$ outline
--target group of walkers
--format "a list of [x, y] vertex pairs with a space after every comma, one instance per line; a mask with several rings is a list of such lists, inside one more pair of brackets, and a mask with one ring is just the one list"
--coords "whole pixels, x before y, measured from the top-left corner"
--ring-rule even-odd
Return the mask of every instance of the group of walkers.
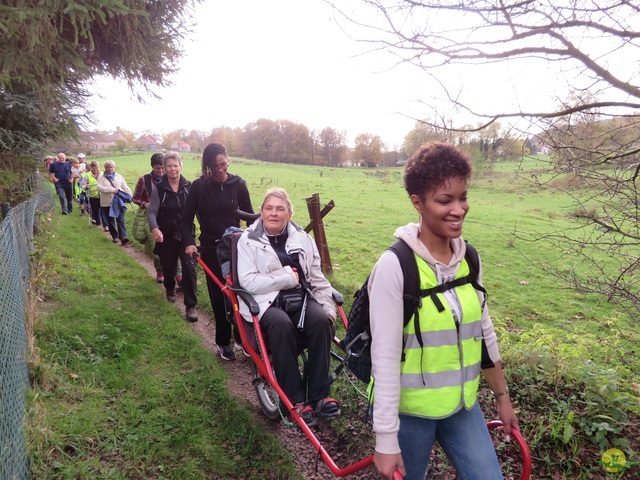
[[[408, 322], [405, 316], [405, 276], [398, 256], [388, 250], [381, 255], [372, 272], [368, 284], [372, 343], [371, 396], [376, 443], [375, 464], [382, 477], [390, 480], [397, 469], [404, 478], [424, 480], [434, 440], [438, 441], [462, 478], [499, 479], [503, 477], [476, 398], [481, 373], [493, 392], [506, 439], [518, 425], [500, 362], [496, 336], [486, 303], [480, 264], [476, 283], [457, 281], [470, 273], [461, 227], [469, 208], [467, 189], [471, 173], [470, 159], [454, 145], [432, 142], [421, 147], [407, 162], [403, 181], [412, 205], [419, 216], [418, 222], [399, 227], [394, 235], [410, 248], [417, 263], [421, 290], [446, 285], [451, 286], [423, 299]], [[259, 218], [245, 229], [238, 242], [237, 276], [240, 287], [252, 295], [261, 309], [258, 316], [278, 382], [306, 424], [315, 425], [317, 418], [340, 415], [340, 404], [329, 396], [329, 360], [331, 343], [335, 333], [336, 308], [332, 299], [332, 287], [321, 271], [320, 257], [315, 242], [293, 219], [293, 206], [285, 189], [268, 189], [261, 204]], [[167, 301], [176, 302], [176, 287], [182, 279], [187, 320], [197, 321], [196, 271], [193, 256], [196, 252], [219, 279], [224, 279], [216, 249], [227, 228], [240, 226], [237, 210], [254, 213], [246, 181], [228, 172], [229, 160], [224, 145], [211, 143], [203, 151], [201, 175], [191, 183], [183, 177], [180, 153], [154, 154], [151, 159], [151, 172], [139, 178], [131, 200], [139, 206], [134, 223], [135, 238], [145, 244], [145, 252], [155, 255], [156, 279], [164, 285]], [[128, 243], [122, 211], [112, 209], [114, 201], [126, 201], [131, 192], [112, 161], [105, 162], [105, 172], [100, 175], [98, 162], [91, 162], [91, 171], [78, 175], [80, 188], [87, 193], [92, 223], [105, 225], [102, 217], [93, 215], [94, 210], [104, 214], [114, 242]], [[215, 318], [217, 351], [223, 360], [236, 360], [235, 350], [245, 350], [234, 330], [223, 291], [207, 276], [208, 293]], [[63, 153], [49, 167], [64, 214], [72, 212], [67, 185], [73, 174], [64, 167]], [[302, 378], [296, 359], [301, 348], [308, 348], [308, 376]], [[246, 322], [254, 321], [246, 305], [240, 303], [240, 312]], [[196, 241], [194, 219], [200, 226], [199, 248]]]
[[[151, 158], [151, 171], [138, 179], [132, 201], [138, 205], [133, 227], [135, 239], [144, 244], [146, 252], [153, 255], [157, 282], [164, 284], [166, 299], [173, 304], [177, 298], [176, 288], [182, 286], [187, 321], [197, 322], [197, 282], [193, 254], [197, 251], [194, 218], [198, 219], [200, 230], [200, 254], [211, 270], [222, 280], [221, 268], [216, 253], [218, 243], [229, 226], [239, 227], [240, 223], [235, 212], [239, 209], [249, 213], [254, 213], [245, 180], [228, 172], [229, 164], [226, 149], [220, 143], [212, 143], [205, 148], [202, 159], [202, 175], [192, 183], [182, 175], [182, 158], [178, 152], [156, 153]], [[225, 360], [236, 360], [235, 349], [242, 349], [240, 339], [236, 337], [235, 348], [231, 341], [232, 328], [224, 295], [214, 282], [207, 277], [208, 292], [216, 326], [216, 345], [220, 357]]]
[[[198, 218], [200, 229], [200, 255], [215, 274], [222, 279], [221, 269], [216, 253], [218, 243], [228, 227], [240, 225], [235, 210], [254, 213], [245, 180], [228, 172], [229, 163], [225, 146], [214, 142], [204, 149], [202, 160], [202, 175], [192, 183], [182, 175], [182, 158], [178, 152], [156, 153], [151, 156], [151, 171], [138, 179], [133, 194], [122, 175], [115, 171], [115, 162], [109, 160], [104, 163], [104, 171], [100, 172], [99, 162], [93, 160], [88, 170], [81, 153], [82, 163], [61, 153], [55, 158], [49, 157], [45, 161], [59, 197], [63, 216], [73, 213], [74, 200], [80, 204], [81, 213], [90, 212], [92, 223], [109, 231], [113, 242], [125, 246], [129, 241], [124, 216], [126, 202], [137, 204], [133, 226], [133, 238], [143, 244], [145, 252], [153, 257], [157, 283], [163, 283], [167, 300], [173, 304], [177, 298], [176, 288], [182, 287], [187, 321], [197, 322], [197, 283], [193, 254], [197, 251], [194, 218]], [[235, 348], [231, 340], [233, 334], [224, 295], [212, 279], [207, 278], [208, 291], [216, 322], [216, 343], [220, 357], [225, 360], [236, 360], [235, 349], [241, 350], [241, 342], [236, 332]]]
[[104, 172], [100, 173], [100, 165], [98, 161], [94, 160], [87, 164], [85, 154], [79, 153], [77, 158], [73, 157], [68, 157], [61, 152], [55, 157], [48, 157], [45, 161], [51, 181], [53, 182], [60, 201], [62, 215], [72, 214], [74, 209], [74, 202], [78, 203], [80, 215], [88, 214], [92, 224], [109, 232], [114, 243], [120, 240], [121, 244], [125, 245], [129, 242], [124, 217], [126, 208], [123, 204], [131, 202], [131, 191], [122, 175], [115, 172], [115, 161], [107, 160], [104, 164]]

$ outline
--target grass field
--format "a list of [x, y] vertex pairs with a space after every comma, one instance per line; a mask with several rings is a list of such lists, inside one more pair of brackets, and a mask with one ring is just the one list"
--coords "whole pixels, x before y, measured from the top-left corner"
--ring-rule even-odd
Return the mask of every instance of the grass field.
[[[540, 475], [534, 478], [597, 478], [603, 471], [599, 463], [601, 452], [615, 445], [637, 462], [640, 388], [637, 377], [640, 361], [636, 353], [639, 336], [637, 323], [600, 297], [578, 295], [543, 272], [540, 266], [549, 261], [558, 268], [582, 268], [578, 260], [562, 251], [553, 251], [545, 244], [524, 239], [549, 232], [571, 232], [575, 226], [569, 216], [573, 206], [567, 197], [534, 186], [525, 180], [531, 172], [539, 172], [545, 164], [537, 157], [519, 162], [497, 164], [493, 171], [473, 179], [470, 191], [471, 210], [465, 221], [463, 237], [476, 246], [483, 260], [484, 283], [489, 293], [489, 304], [500, 339], [503, 358], [525, 437], [529, 440]], [[51, 289], [52, 301], [63, 308], [45, 316], [45, 327], [38, 335], [46, 365], [72, 365], [71, 372], [92, 363], [92, 356], [114, 358], [114, 363], [98, 362], [113, 385], [109, 394], [97, 394], [94, 415], [107, 415], [114, 393], [126, 390], [117, 380], [130, 382], [129, 375], [144, 357], [156, 376], [167, 366], [162, 347], [149, 337], [142, 346], [126, 339], [106, 353], [95, 354], [98, 347], [84, 348], [85, 335], [95, 335], [95, 342], [126, 330], [128, 338], [146, 338], [145, 330], [128, 332], [128, 317], [144, 310], [145, 321], [157, 324], [155, 308], [166, 308], [156, 288], [148, 287], [143, 273], [132, 273], [129, 265], [91, 284], [88, 266], [96, 262], [109, 272], [108, 258], [116, 262], [130, 262], [111, 242], [73, 236], [59, 224], [68, 220], [58, 216], [53, 219], [54, 247], [46, 248], [62, 257], [45, 259], [60, 276], [47, 277], [47, 282], [66, 286]], [[256, 210], [267, 188], [278, 186], [287, 189], [295, 205], [294, 221], [304, 226], [310, 221], [304, 200], [317, 192], [323, 204], [333, 200], [337, 206], [323, 220], [335, 273], [330, 280], [348, 298], [362, 283], [383, 249], [390, 244], [396, 227], [418, 219], [402, 186], [402, 168], [323, 168], [231, 159], [230, 171], [246, 179]], [[124, 313], [116, 326], [106, 317], [97, 318], [95, 332], [74, 333], [73, 319], [83, 315], [81, 302], [85, 295], [105, 295], [105, 301], [112, 301], [118, 291], [117, 307]], [[149, 154], [112, 157], [133, 190], [138, 177], [149, 170]], [[215, 363], [200, 353], [193, 339], [180, 329], [178, 350], [188, 344], [187, 366], [181, 365], [182, 370], [200, 369], [200, 361], [209, 366]], [[185, 153], [183, 175], [193, 181], [200, 169], [199, 156]], [[87, 394], [95, 388], [89, 368], [82, 375]], [[190, 420], [168, 421], [171, 406], [167, 405], [167, 417], [158, 421], [161, 429]], [[119, 411], [118, 415], [136, 418], [133, 412]], [[196, 394], [197, 400], [213, 393], [205, 391]], [[173, 330], [161, 336], [165, 340], [177, 333]], [[69, 397], [69, 410], [73, 410], [74, 396]], [[188, 404], [197, 411], [200, 401]], [[167, 464], [176, 459], [167, 453]], [[67, 424], [60, 417], [57, 428]], [[126, 214], [130, 227], [133, 215]], [[139, 385], [141, 392], [151, 387]], [[41, 399], [34, 398], [35, 409]]]
[[287, 453], [255, 422], [246, 407], [230, 397], [226, 389], [226, 374], [210, 351], [205, 350], [198, 335], [190, 329], [176, 308], [164, 300], [164, 295], [145, 270], [95, 228], [88, 226], [85, 217], [56, 215], [46, 228], [48, 235], [38, 249], [38, 321], [35, 327], [36, 354], [31, 367], [32, 388], [29, 392], [28, 426], [27, 433], [31, 479], [181, 479], [241, 478], [249, 473], [254, 478], [299, 478]]

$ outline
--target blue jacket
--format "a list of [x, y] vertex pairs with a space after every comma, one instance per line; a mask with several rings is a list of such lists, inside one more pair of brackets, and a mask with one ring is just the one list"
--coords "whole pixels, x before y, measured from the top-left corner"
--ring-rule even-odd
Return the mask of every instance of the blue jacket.
[[125, 204], [132, 202], [132, 196], [128, 194], [123, 191], [119, 191], [114, 197], [111, 204], [109, 212], [110, 217], [118, 218], [122, 212], [123, 215], [127, 208]]

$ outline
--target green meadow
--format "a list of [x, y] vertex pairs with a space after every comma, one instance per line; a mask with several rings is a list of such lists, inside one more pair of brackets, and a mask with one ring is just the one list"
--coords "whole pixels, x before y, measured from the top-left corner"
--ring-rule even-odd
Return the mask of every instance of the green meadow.
[[[233, 424], [215, 420], [220, 411], [208, 405], [212, 401], [234, 404], [215, 388], [224, 370], [204, 352], [157, 288], [127, 255], [80, 219], [61, 217], [56, 206], [48, 237], [40, 239], [41, 260], [48, 268], [39, 280], [48, 294], [35, 332], [41, 360], [33, 374], [37, 380], [31, 401], [30, 449], [37, 478], [87, 478], [72, 466], [80, 450], [86, 472], [102, 472], [101, 478], [188, 478], [211, 478], [211, 463], [224, 469], [228, 478], [238, 478], [246, 460], [257, 478], [294, 478], [286, 454], [280, 462], [277, 449], [251, 421], [242, 427], [248, 438], [258, 438], [265, 446], [248, 443], [235, 446], [233, 459], [216, 450], [216, 439], [232, 438]], [[637, 461], [640, 395], [637, 322], [601, 297], [579, 295], [540, 268], [548, 263], [562, 270], [583, 268], [579, 259], [532, 238], [555, 232], [571, 235], [576, 226], [570, 214], [574, 207], [568, 197], [535, 186], [526, 179], [545, 168], [541, 158], [527, 158], [517, 162], [499, 163], [490, 171], [473, 177], [469, 198], [471, 209], [464, 223], [464, 238], [476, 246], [483, 262], [483, 277], [513, 399], [518, 409], [522, 432], [533, 451], [535, 478], [598, 478], [604, 472], [599, 462], [603, 452], [612, 447], [622, 449], [630, 460]], [[330, 280], [345, 295], [348, 305], [382, 251], [392, 242], [395, 228], [418, 219], [403, 188], [401, 167], [372, 169], [319, 167], [269, 163], [231, 158], [230, 172], [242, 176], [247, 182], [256, 211], [267, 188], [284, 187], [294, 201], [294, 221], [305, 227], [310, 222], [305, 199], [317, 193], [323, 205], [333, 200], [336, 207], [323, 219], [334, 271]], [[97, 158], [102, 163], [111, 157], [133, 191], [138, 176], [149, 171], [149, 153]], [[84, 310], [95, 311], [95, 295], [122, 313], [117, 320], [102, 312], [90, 326], [76, 320]], [[185, 153], [183, 175], [193, 181], [200, 173], [200, 156]], [[139, 409], [156, 413], [157, 429], [146, 433], [135, 426], [144, 422]], [[92, 414], [74, 407], [78, 398], [96, 393]], [[100, 437], [112, 442], [116, 451], [96, 453], [97, 445], [86, 440]], [[182, 454], [186, 459], [184, 477], [168, 471]], [[91, 461], [100, 456], [117, 459], [113, 473], [105, 466]], [[137, 446], [144, 434], [156, 441], [155, 448]], [[164, 431], [181, 438], [180, 442], [158, 441]], [[133, 452], [122, 444], [127, 434], [140, 451]], [[209, 308], [201, 280], [199, 308]], [[70, 365], [81, 374], [82, 383], [69, 378]], [[233, 415], [246, 420], [248, 413], [234, 405]], [[198, 385], [191, 374], [206, 377], [209, 387]], [[159, 316], [172, 318], [172, 326], [157, 325]], [[55, 467], [45, 453], [55, 444]], [[107, 347], [104, 339], [113, 336], [121, 343]], [[131, 402], [128, 410], [113, 398], [125, 398]], [[143, 467], [148, 461], [156, 461], [163, 469]], [[79, 438], [70, 454], [68, 438]], [[164, 379], [163, 368], [179, 368], [181, 373], [169, 371]], [[180, 406], [181, 394], [188, 398], [186, 406]], [[105, 370], [96, 376], [93, 364]], [[149, 374], [149, 384], [143, 383], [141, 376]], [[133, 216], [127, 213], [127, 222], [130, 228]], [[195, 426], [202, 417], [206, 425]], [[184, 428], [191, 434], [183, 439]]]

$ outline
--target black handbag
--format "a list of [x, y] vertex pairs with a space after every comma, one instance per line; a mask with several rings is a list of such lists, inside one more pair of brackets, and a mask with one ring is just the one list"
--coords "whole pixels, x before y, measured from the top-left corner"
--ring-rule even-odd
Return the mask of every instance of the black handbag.
[[278, 296], [278, 302], [277, 306], [283, 310], [287, 313], [295, 313], [301, 310], [303, 306], [306, 293], [302, 288], [294, 288], [296, 289], [281, 290]]

